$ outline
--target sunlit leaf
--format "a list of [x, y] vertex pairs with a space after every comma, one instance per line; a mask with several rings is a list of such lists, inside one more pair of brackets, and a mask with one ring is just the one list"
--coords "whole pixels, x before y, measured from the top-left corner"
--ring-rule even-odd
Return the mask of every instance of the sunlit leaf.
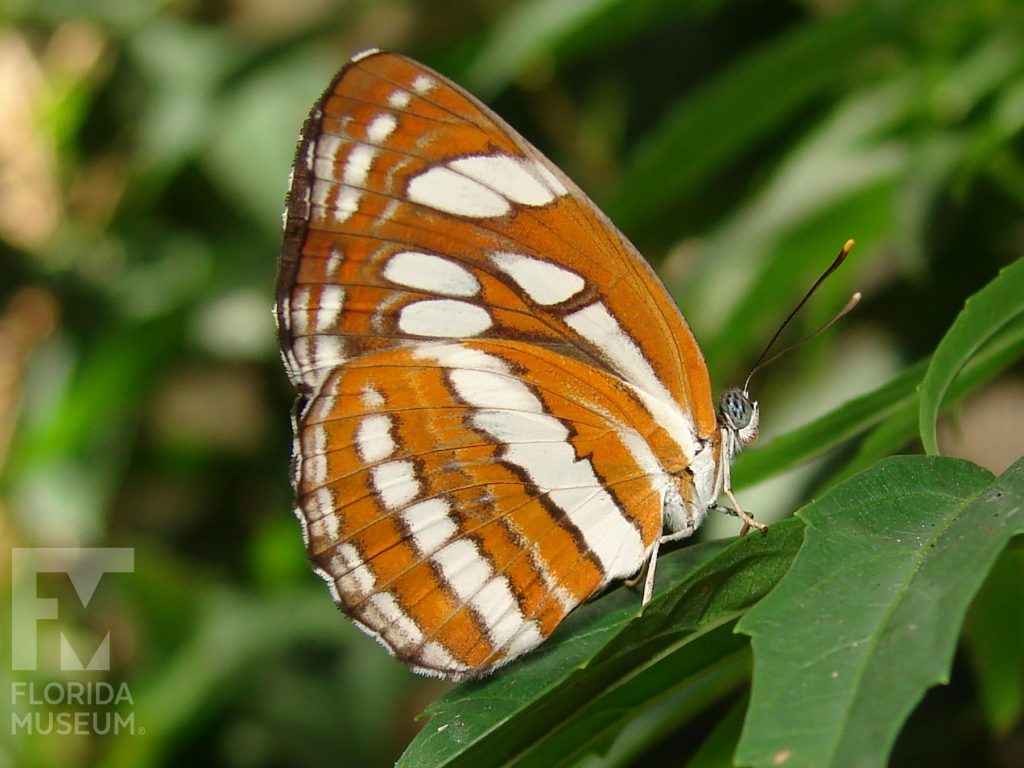
[[1024, 313], [1024, 257], [1006, 268], [991, 282], [967, 300], [962, 311], [940, 343], [932, 357], [920, 389], [919, 429], [926, 452], [933, 455], [939, 452], [936, 435], [937, 418], [944, 396], [960, 370], [985, 342]]

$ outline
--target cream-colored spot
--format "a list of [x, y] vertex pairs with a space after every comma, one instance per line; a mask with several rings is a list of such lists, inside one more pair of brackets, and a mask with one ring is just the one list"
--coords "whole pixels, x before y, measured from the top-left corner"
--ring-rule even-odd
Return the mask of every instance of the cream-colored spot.
[[412, 86], [413, 90], [420, 95], [424, 95], [430, 92], [436, 85], [436, 80], [428, 75], [420, 72], [413, 81]]
[[383, 504], [388, 510], [398, 510], [416, 498], [420, 491], [420, 484], [415, 474], [415, 466], [411, 460], [397, 460], [374, 466], [371, 470], [371, 476], [374, 487], [380, 497]]
[[489, 314], [483, 307], [465, 302], [447, 299], [435, 299], [415, 302], [407, 305], [400, 311], [398, 325], [401, 332], [417, 336], [455, 338], [476, 336], [490, 328], [493, 324]]
[[480, 284], [471, 272], [457, 263], [439, 255], [410, 251], [404, 251], [395, 254], [388, 260], [383, 271], [383, 276], [391, 282], [424, 291], [452, 296], [473, 296], [479, 292]]
[[385, 399], [377, 389], [369, 385], [365, 385], [361, 391], [360, 396], [360, 400], [363, 406], [368, 409], [372, 409], [379, 408], [385, 405]]
[[344, 257], [344, 253], [340, 246], [332, 245], [329, 251], [325, 266], [325, 276], [329, 278], [333, 277], [343, 262]]
[[414, 202], [445, 212], [472, 218], [488, 218], [502, 216], [512, 210], [509, 201], [500, 194], [484, 185], [447, 167], [435, 166], [410, 179], [407, 190], [407, 197]]
[[361, 419], [355, 435], [356, 446], [361, 460], [365, 463], [374, 463], [387, 458], [395, 451], [396, 447], [391, 431], [393, 426], [391, 418], [384, 414], [374, 413], [366, 416]]
[[411, 101], [411, 96], [406, 90], [398, 89], [389, 94], [388, 101], [389, 106], [398, 109], [402, 109], [408, 106]]
[[397, 120], [394, 115], [387, 113], [383, 113], [376, 116], [370, 124], [367, 130], [367, 136], [370, 141], [376, 144], [380, 144], [384, 143], [397, 127]]
[[578, 274], [550, 262], [521, 254], [503, 251], [496, 251], [491, 254], [492, 261], [520, 287], [532, 301], [545, 306], [565, 301], [581, 292], [585, 286], [585, 282]]
[[527, 160], [500, 153], [492, 155], [481, 155], [464, 157], [449, 162], [447, 167], [467, 176], [515, 203], [532, 206], [541, 206], [551, 203], [555, 198], [555, 194], [539, 177], [535, 164]]

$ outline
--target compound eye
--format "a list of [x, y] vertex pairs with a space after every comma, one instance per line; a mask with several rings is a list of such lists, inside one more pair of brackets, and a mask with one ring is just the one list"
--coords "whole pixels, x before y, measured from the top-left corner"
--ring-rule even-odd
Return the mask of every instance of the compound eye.
[[747, 397], [739, 389], [731, 389], [724, 392], [721, 399], [721, 411], [731, 427], [738, 430], [743, 429], [749, 425], [753, 414], [753, 408]]

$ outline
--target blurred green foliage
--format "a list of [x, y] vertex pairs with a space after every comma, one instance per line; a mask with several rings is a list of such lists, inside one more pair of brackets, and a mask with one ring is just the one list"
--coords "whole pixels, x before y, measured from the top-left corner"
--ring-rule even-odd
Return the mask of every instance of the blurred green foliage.
[[[328, 0], [193, 2], [10, 0], [0, 18], [0, 241], [4, 266], [0, 305], [0, 557], [17, 547], [123, 546], [135, 548], [135, 574], [105, 579], [88, 609], [60, 616], [85, 649], [111, 631], [112, 681], [128, 681], [142, 734], [122, 737], [28, 736], [0, 740], [0, 765], [372, 766], [393, 763], [419, 727], [413, 717], [446, 686], [414, 677], [341, 618], [306, 565], [288, 483], [290, 390], [278, 362], [270, 312], [283, 199], [295, 135], [311, 103], [349, 55], [374, 44], [420, 58], [480, 95], [585, 188], [659, 268], [704, 348], [716, 388], [740, 380], [769, 334], [848, 236], [859, 240], [850, 261], [812, 302], [793, 335], [817, 325], [857, 288], [866, 300], [841, 326], [757, 377], [766, 440], [880, 386], [931, 353], [969, 297], [1024, 251], [1024, 8], [1014, 0], [888, 0], [757, 3], [750, 0], [539, 0], [499, 2]], [[992, 637], [1021, 631], [1019, 622], [999, 622], [999, 611], [1021, 614], [1017, 591], [985, 586], [969, 619], [967, 650], [948, 687], [929, 694], [897, 742], [894, 765], [1019, 765], [1024, 759], [1020, 660]], [[917, 408], [908, 398], [919, 375], [905, 378], [843, 433], [862, 439], [833, 444], [811, 464], [744, 490], [745, 505], [766, 519], [788, 514], [859, 456], [914, 449]], [[1024, 383], [1006, 355], [975, 381], [985, 383], [939, 431], [939, 447], [1000, 472], [1024, 452]], [[739, 693], [684, 722], [637, 730], [629, 753], [649, 764], [678, 764], [700, 749], [696, 764], [713, 764], [721, 743], [735, 743]], [[1009, 585], [1020, 574], [1019, 549], [1008, 551], [991, 577]], [[76, 601], [67, 579], [46, 573], [39, 594]], [[45, 667], [16, 679], [44, 682], [64, 674]], [[735, 532], [733, 521], [711, 520], [708, 536]], [[10, 702], [7, 665], [0, 663], [0, 701]], [[5, 595], [28, 588], [14, 579]]]

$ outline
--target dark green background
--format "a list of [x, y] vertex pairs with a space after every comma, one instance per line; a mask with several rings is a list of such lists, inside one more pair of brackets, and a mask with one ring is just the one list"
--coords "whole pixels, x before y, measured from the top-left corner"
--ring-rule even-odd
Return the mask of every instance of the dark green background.
[[[885, 381], [931, 352], [967, 298], [1022, 252], [1024, 240], [1024, 27], [1020, 5], [1012, 0], [829, 2], [618, 0], [328, 3], [322, 0], [197, 2], [15, 0], [0, 12], [0, 246], [3, 256], [0, 284], [0, 558], [16, 546], [122, 546], [136, 549], [136, 573], [104, 582], [89, 610], [76, 610], [69, 584], [57, 576], [40, 579], [40, 594], [62, 597], [61, 623], [85, 649], [112, 631], [113, 680], [128, 680], [144, 735], [118, 738], [37, 737], [0, 740], [0, 765], [372, 766], [390, 764], [418, 728], [413, 717], [446, 686], [414, 677], [344, 621], [305, 564], [288, 483], [290, 389], [278, 362], [270, 312], [283, 199], [295, 137], [309, 106], [348, 56], [369, 45], [392, 48], [427, 62], [481, 96], [588, 191], [660, 270], [702, 344], [716, 388], [739, 381], [779, 321], [849, 236], [859, 241], [850, 261], [813, 302], [797, 326], [807, 331], [860, 288], [865, 302], [843, 325], [755, 379], [765, 436], [777, 435]], [[1023, 754], [1021, 729], [985, 718], [967, 663], [957, 663], [951, 686], [930, 693], [897, 744], [897, 765], [1010, 765]], [[1024, 451], [1024, 388], [1017, 368], [973, 396], [939, 435], [942, 448], [1000, 472]], [[791, 513], [847, 454], [833, 454], [788, 476], [744, 491], [744, 504], [764, 519]], [[649, 747], [647, 765], [680, 765], [726, 708]], [[713, 519], [711, 535], [734, 533], [733, 521]], [[59, 679], [59, 671], [41, 669], [35, 680]]]

